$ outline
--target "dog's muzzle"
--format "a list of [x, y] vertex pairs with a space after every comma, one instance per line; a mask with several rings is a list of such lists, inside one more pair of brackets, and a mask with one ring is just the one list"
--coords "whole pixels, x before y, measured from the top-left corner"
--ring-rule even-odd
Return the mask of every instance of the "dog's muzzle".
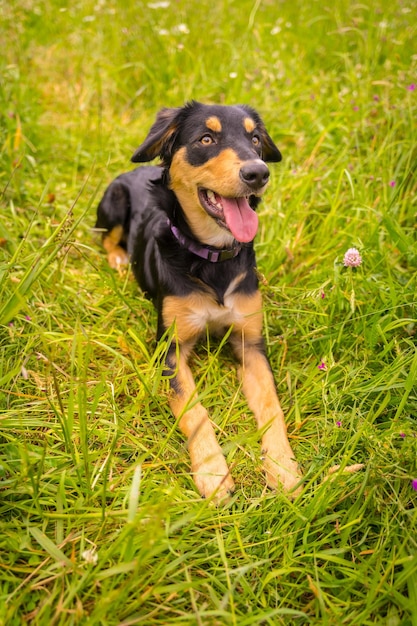
[[270, 173], [266, 164], [260, 160], [256, 160], [245, 163], [241, 168], [239, 172], [240, 180], [252, 191], [256, 193], [262, 190], [269, 181]]

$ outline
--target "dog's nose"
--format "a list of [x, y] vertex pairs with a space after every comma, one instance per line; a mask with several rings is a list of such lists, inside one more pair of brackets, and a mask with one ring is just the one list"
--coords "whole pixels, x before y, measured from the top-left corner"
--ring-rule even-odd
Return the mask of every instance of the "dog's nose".
[[270, 174], [268, 168], [264, 162], [259, 160], [249, 162], [243, 165], [240, 170], [240, 177], [243, 182], [251, 189], [256, 190], [261, 188], [266, 185], [269, 179]]

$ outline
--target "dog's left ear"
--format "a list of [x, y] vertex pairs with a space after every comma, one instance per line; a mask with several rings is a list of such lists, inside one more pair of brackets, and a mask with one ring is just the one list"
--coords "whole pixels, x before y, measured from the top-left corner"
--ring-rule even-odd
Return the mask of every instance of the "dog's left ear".
[[148, 135], [142, 144], [140, 145], [131, 158], [131, 162], [148, 162], [159, 156], [165, 161], [169, 158], [177, 129], [175, 121], [180, 108], [163, 108], [158, 114], [156, 119], [150, 130]]
[[268, 133], [264, 124], [260, 116], [255, 109], [247, 105], [239, 105], [241, 109], [247, 112], [255, 121], [257, 125], [257, 128], [261, 135], [262, 143], [262, 159], [266, 162], [278, 162], [282, 160], [282, 156], [281, 153]]
[[282, 160], [282, 155], [280, 151], [271, 138], [267, 131], [263, 123], [259, 127], [260, 132], [262, 141], [262, 159], [266, 162], [278, 162]]

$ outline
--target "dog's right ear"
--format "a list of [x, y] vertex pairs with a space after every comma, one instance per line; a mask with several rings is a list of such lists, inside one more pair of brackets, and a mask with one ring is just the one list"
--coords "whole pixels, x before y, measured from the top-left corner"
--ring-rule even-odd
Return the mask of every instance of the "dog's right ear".
[[138, 148], [133, 155], [131, 159], [132, 162], [147, 162], [152, 160], [158, 156], [160, 156], [163, 162], [169, 162], [177, 129], [176, 118], [181, 108], [163, 108], [158, 114], [156, 119], [150, 130], [148, 135], [142, 144]]

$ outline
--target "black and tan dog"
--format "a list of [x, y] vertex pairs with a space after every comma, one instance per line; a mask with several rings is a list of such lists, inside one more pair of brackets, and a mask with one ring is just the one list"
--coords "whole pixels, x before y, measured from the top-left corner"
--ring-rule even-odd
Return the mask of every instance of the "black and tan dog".
[[206, 410], [196, 398], [196, 388], [188, 363], [188, 357], [197, 339], [207, 327], [217, 331], [231, 328], [230, 341], [241, 364], [242, 387], [262, 435], [263, 462], [268, 485], [275, 489], [280, 482], [287, 491], [293, 491], [301, 478], [289, 441], [271, 370], [265, 355], [262, 333], [262, 303], [259, 291], [253, 242], [259, 224], [255, 209], [268, 183], [269, 171], [265, 162], [280, 162], [281, 155], [257, 113], [247, 106], [213, 106], [192, 102], [181, 108], [162, 109], [144, 142], [133, 155], [132, 162], [147, 162], [159, 156], [162, 165], [140, 167], [119, 177], [111, 183], [99, 205], [96, 227], [104, 232], [103, 241], [112, 268], [130, 262], [140, 287], [154, 302], [158, 312], [158, 339], [171, 327], [175, 338], [167, 353], [167, 368], [171, 383], [170, 405], [182, 431], [187, 438], [194, 480], [201, 494], [221, 501], [235, 486]]

